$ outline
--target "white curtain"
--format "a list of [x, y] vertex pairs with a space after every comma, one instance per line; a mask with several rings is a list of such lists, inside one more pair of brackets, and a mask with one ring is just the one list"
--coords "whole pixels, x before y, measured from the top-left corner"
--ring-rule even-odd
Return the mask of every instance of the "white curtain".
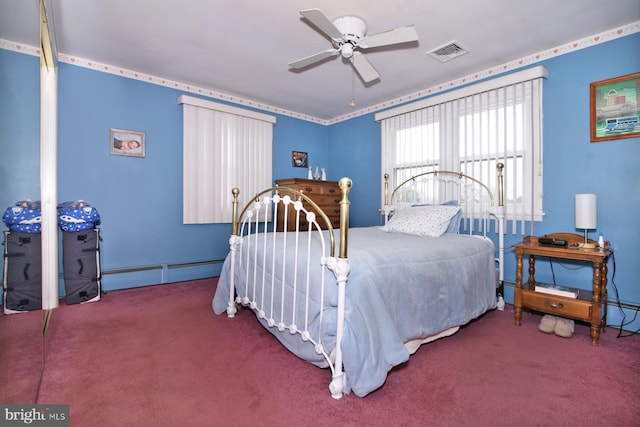
[[376, 118], [381, 120], [382, 136], [382, 170], [390, 174], [390, 188], [394, 187], [415, 174], [435, 170], [449, 170], [469, 175], [488, 185], [497, 197], [497, 178], [496, 163], [501, 162], [505, 165], [504, 200], [507, 217], [511, 223], [512, 233], [519, 231], [524, 234], [527, 222], [532, 228], [533, 220], [541, 220], [543, 216], [542, 195], [543, 171], [542, 158], [542, 78], [547, 76], [545, 68], [538, 73], [528, 73], [509, 75], [507, 83], [496, 79], [489, 84], [473, 86], [449, 93], [429, 103], [416, 103], [416, 108], [404, 107], [395, 114], [391, 112]]
[[209, 223], [228, 223], [232, 221], [232, 188], [237, 187], [241, 193], [241, 200], [248, 201], [250, 196], [272, 185], [272, 129], [275, 117], [187, 96], [181, 96], [178, 102], [183, 104], [184, 127], [183, 132], [183, 220], [184, 224]]

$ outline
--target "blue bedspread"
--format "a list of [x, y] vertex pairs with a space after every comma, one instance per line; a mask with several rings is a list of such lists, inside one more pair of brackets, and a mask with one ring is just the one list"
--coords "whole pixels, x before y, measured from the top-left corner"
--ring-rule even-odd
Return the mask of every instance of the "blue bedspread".
[[[496, 306], [495, 252], [493, 243], [486, 239], [466, 235], [448, 234], [435, 238], [383, 232], [378, 227], [350, 228], [348, 255], [351, 271], [347, 285], [345, 324], [345, 331], [342, 343], [347, 392], [352, 391], [359, 396], [365, 396], [383, 384], [390, 369], [408, 360], [409, 355], [403, 344], [410, 340], [430, 336], [452, 327], [463, 325]], [[308, 329], [315, 330], [321, 327], [326, 332], [323, 342], [330, 351], [335, 345], [335, 320], [337, 293], [334, 277], [329, 271], [325, 278], [326, 286], [325, 296], [331, 303], [325, 309], [323, 325], [313, 325]], [[319, 366], [326, 363], [322, 356], [317, 355], [311, 345], [302, 341], [300, 337], [268, 328], [288, 349], [300, 357]], [[230, 261], [226, 259], [212, 304], [215, 314], [222, 314], [228, 305]], [[243, 271], [236, 271], [236, 287], [244, 275]], [[313, 299], [317, 301], [319, 294], [315, 289]], [[340, 234], [336, 229], [336, 243]]]

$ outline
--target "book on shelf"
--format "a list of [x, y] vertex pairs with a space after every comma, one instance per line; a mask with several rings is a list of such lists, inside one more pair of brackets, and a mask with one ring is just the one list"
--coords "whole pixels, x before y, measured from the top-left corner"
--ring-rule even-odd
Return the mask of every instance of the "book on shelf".
[[535, 292], [537, 292], [555, 295], [571, 298], [577, 298], [579, 293], [578, 289], [558, 285], [539, 283], [535, 283]]

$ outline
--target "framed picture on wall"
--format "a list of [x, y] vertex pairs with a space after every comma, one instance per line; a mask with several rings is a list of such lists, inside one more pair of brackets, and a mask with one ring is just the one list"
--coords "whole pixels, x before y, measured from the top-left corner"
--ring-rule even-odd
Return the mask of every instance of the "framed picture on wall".
[[145, 157], [146, 144], [145, 141], [145, 133], [143, 132], [119, 129], [111, 128], [110, 131], [110, 137], [109, 141], [110, 147], [110, 153], [114, 155], [140, 157]]
[[307, 168], [308, 166], [308, 152], [292, 151], [292, 166], [295, 167], [300, 167]]
[[640, 72], [596, 82], [590, 84], [590, 130], [591, 142], [597, 142], [618, 139], [640, 137]]

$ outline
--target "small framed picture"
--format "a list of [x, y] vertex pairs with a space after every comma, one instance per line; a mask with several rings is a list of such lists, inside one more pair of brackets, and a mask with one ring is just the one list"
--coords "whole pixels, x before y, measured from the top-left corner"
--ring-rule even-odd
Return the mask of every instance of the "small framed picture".
[[145, 157], [145, 151], [146, 147], [145, 140], [145, 133], [143, 132], [111, 128], [110, 131], [110, 137], [109, 141], [110, 149], [110, 154], [124, 156]]
[[307, 168], [308, 166], [308, 156], [307, 152], [293, 151], [292, 152], [292, 166], [294, 167], [298, 167]]
[[591, 142], [596, 142], [619, 139], [640, 137], [640, 72], [596, 82], [590, 84], [590, 130]]

